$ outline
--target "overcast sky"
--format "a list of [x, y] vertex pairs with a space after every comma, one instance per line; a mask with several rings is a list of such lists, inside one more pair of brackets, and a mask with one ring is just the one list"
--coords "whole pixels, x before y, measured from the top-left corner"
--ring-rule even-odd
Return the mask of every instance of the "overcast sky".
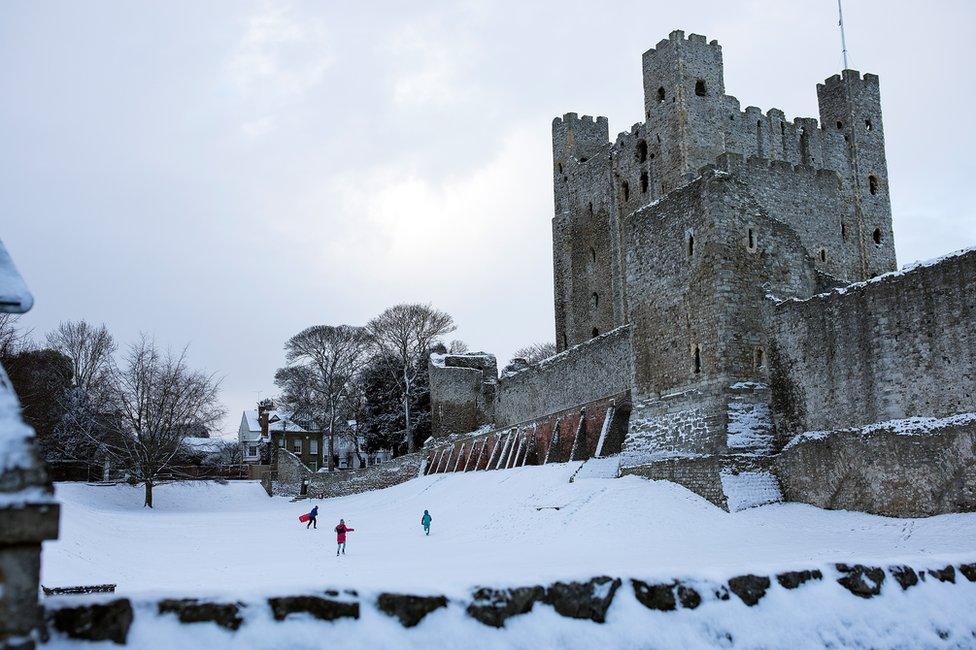
[[[42, 334], [64, 318], [105, 322], [123, 344], [144, 330], [171, 347], [189, 343], [192, 363], [223, 374], [229, 434], [257, 396], [274, 394], [273, 373], [283, 363], [282, 342], [311, 324], [361, 323], [396, 301], [429, 301], [455, 316], [458, 338], [505, 361], [519, 345], [553, 339], [551, 247], [551, 119], [568, 111], [609, 116], [612, 136], [642, 118], [641, 54], [675, 28], [717, 39], [723, 46], [727, 92], [747, 105], [785, 109], [788, 116], [818, 116], [815, 84], [842, 69], [834, 0], [728, 2], [504, 2], [65, 2], [3, 1], [0, 6], [0, 235], [35, 295], [37, 304], [23, 322]], [[844, 6], [852, 68], [880, 74], [898, 265], [976, 244], [972, 49], [976, 40], [976, 2], [893, 3], [850, 0]]]

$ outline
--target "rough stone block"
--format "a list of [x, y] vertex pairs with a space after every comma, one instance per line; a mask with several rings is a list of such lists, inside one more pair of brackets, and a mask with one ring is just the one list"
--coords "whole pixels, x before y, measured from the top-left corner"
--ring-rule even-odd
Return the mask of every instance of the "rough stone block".
[[917, 585], [919, 581], [919, 577], [917, 573], [913, 568], [906, 566], [895, 566], [889, 567], [889, 571], [904, 591], [911, 587]]
[[219, 626], [232, 630], [237, 630], [244, 621], [240, 614], [240, 609], [244, 607], [243, 603], [237, 602], [222, 603], [201, 601], [197, 599], [165, 599], [158, 603], [158, 614], [174, 613], [181, 623], [213, 622]]
[[[308, 595], [301, 596], [277, 597], [268, 599], [275, 620], [281, 621], [293, 614], [307, 613], [320, 620], [331, 621], [341, 618], [347, 618], [358, 619], [360, 614], [360, 606], [358, 602]], [[338, 596], [337, 591], [331, 593]]]
[[976, 563], [970, 563], [968, 564], [961, 564], [959, 567], [960, 572], [971, 582], [976, 582]]
[[506, 589], [478, 588], [473, 595], [473, 600], [466, 610], [469, 615], [482, 623], [493, 627], [500, 628], [504, 626], [507, 619], [513, 616], [529, 613], [537, 601], [541, 600], [546, 591], [540, 586]]
[[134, 617], [132, 606], [128, 599], [118, 599], [113, 601], [59, 609], [54, 611], [50, 618], [54, 628], [72, 638], [91, 641], [110, 641], [121, 645], [126, 643], [128, 632]]
[[700, 595], [697, 590], [690, 586], [678, 583], [677, 590], [678, 599], [682, 607], [688, 609], [695, 609], [701, 604], [702, 600]]
[[776, 576], [778, 583], [786, 589], [796, 589], [802, 584], [812, 579], [822, 580], [822, 572], [819, 570], [804, 570], [800, 571], [793, 571], [781, 573]]
[[748, 574], [731, 578], [728, 582], [730, 590], [738, 596], [746, 605], [751, 607], [757, 604], [764, 596], [771, 583], [769, 577]]
[[856, 565], [836, 564], [837, 570], [845, 575], [836, 581], [854, 594], [863, 598], [870, 598], [880, 594], [885, 575], [881, 568]]
[[447, 599], [443, 596], [417, 596], [400, 594], [384, 593], [379, 595], [377, 603], [378, 608], [386, 614], [397, 618], [403, 626], [408, 628], [416, 626], [430, 613], [436, 610], [447, 606]]
[[951, 565], [947, 565], [946, 567], [939, 569], [929, 569], [927, 573], [938, 579], [941, 582], [946, 582], [955, 583], [955, 568]]
[[560, 615], [573, 618], [588, 619], [598, 623], [605, 622], [606, 613], [621, 582], [620, 579], [616, 579], [605, 576], [600, 576], [585, 582], [554, 583], [547, 588], [543, 601], [553, 606]]
[[675, 583], [651, 584], [638, 580], [631, 580], [636, 599], [642, 604], [649, 609], [661, 611], [674, 611], [678, 605], [675, 596]]

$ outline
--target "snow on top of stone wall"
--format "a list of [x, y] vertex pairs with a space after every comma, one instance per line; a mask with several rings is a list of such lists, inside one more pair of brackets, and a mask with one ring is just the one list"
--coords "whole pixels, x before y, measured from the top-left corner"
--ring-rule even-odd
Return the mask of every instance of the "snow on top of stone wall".
[[976, 252], [976, 247], [970, 247], [955, 251], [939, 257], [927, 260], [915, 262], [907, 265], [898, 270], [882, 274], [868, 280], [850, 284], [817, 294], [805, 299], [789, 298], [782, 302], [804, 302], [808, 300], [824, 299], [834, 295], [843, 295], [849, 292], [859, 290], [874, 284], [894, 279], [925, 268], [931, 267], [951, 259], [967, 255]]
[[900, 435], [927, 435], [937, 433], [942, 429], [976, 422], [976, 413], [964, 413], [943, 418], [923, 417], [911, 417], [874, 423], [863, 427], [842, 429], [826, 431], [808, 431], [794, 436], [784, 448], [784, 451], [804, 442], [824, 439], [832, 435], [843, 433], [854, 433], [862, 435], [885, 431]]
[[549, 367], [560, 363], [571, 356], [586, 348], [600, 344], [608, 339], [618, 335], [623, 331], [630, 328], [630, 324], [625, 324], [564, 350], [537, 363], [528, 365], [526, 367], [511, 371], [505, 375], [505, 379], [532, 370], [543, 370]]

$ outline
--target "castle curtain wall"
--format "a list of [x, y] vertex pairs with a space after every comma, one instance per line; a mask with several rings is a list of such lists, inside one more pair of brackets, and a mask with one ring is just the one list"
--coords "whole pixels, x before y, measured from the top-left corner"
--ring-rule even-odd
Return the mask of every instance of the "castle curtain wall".
[[976, 273], [976, 251], [970, 251], [933, 264], [800, 301], [787, 301], [776, 307], [772, 325], [773, 349], [773, 405], [782, 442], [800, 432], [858, 427], [881, 421], [918, 416], [938, 418], [976, 411], [976, 395], [973, 390], [976, 373], [976, 294], [972, 283]]
[[500, 427], [513, 425], [631, 390], [632, 378], [631, 360], [633, 355], [629, 327], [621, 327], [528, 368], [499, 380], [495, 406], [496, 425]]

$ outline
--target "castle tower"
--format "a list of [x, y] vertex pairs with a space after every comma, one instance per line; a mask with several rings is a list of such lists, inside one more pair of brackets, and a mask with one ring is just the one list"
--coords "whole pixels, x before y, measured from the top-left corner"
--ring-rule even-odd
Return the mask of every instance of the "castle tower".
[[554, 120], [552, 125], [555, 215], [553, 219], [553, 240], [556, 343], [558, 351], [566, 349], [609, 331], [622, 321], [620, 302], [619, 241], [612, 233], [611, 221], [614, 211], [611, 182], [609, 130], [607, 117], [578, 116], [571, 113]]
[[863, 278], [868, 278], [896, 269], [889, 190], [878, 76], [866, 73], [863, 77], [855, 70], [844, 70], [842, 75], [835, 75], [817, 86], [818, 100], [823, 131], [835, 130], [843, 134], [847, 147], [849, 170], [837, 170], [849, 172], [848, 181], [852, 198], [852, 217], [859, 243]]
[[643, 54], [642, 62], [647, 130], [655, 134], [660, 146], [660, 160], [657, 165], [662, 177], [662, 193], [668, 192], [681, 184], [685, 174], [694, 173], [703, 165], [711, 163], [726, 149], [719, 117], [725, 96], [722, 50], [717, 41], [707, 42], [704, 36], [692, 34], [685, 39], [683, 31], [677, 30]]

